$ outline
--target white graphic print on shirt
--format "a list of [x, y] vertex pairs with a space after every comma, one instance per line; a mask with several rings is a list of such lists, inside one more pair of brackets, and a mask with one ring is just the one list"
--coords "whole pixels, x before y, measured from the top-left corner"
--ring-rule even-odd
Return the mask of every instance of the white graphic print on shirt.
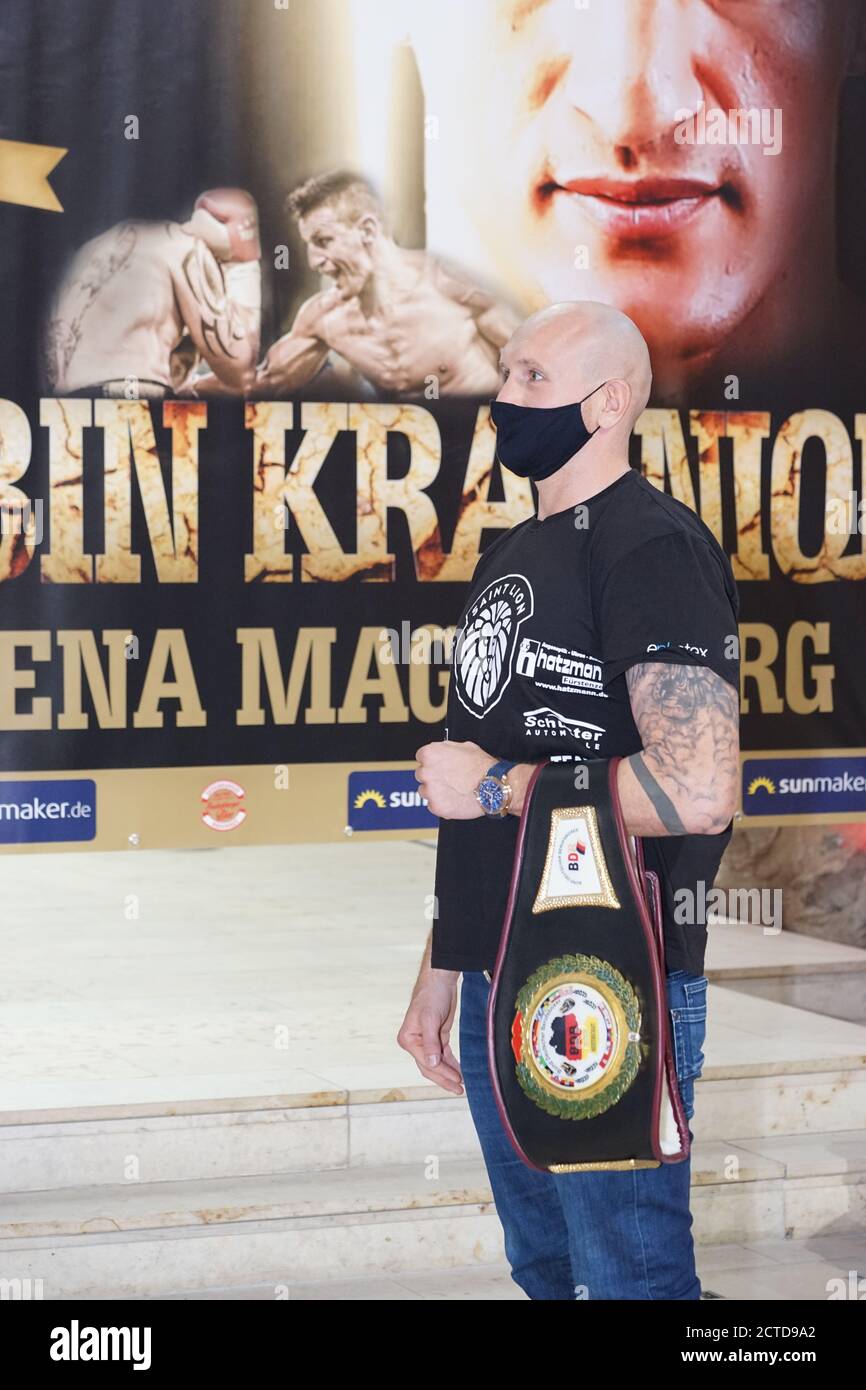
[[605, 728], [581, 719], [567, 717], [548, 707], [523, 711], [524, 731], [527, 737], [565, 738], [578, 744], [582, 752], [599, 753]]
[[479, 720], [498, 703], [511, 679], [514, 654], [519, 627], [534, 611], [533, 589], [523, 575], [511, 574], [491, 582], [468, 608], [464, 622], [456, 638], [453, 669], [457, 695], [465, 708]]
[[516, 663], [516, 673], [532, 680], [536, 686], [561, 692], [591, 695], [607, 699], [607, 694], [602, 685], [602, 663], [598, 658], [575, 649], [558, 646], [551, 643], [524, 637], [521, 641]]

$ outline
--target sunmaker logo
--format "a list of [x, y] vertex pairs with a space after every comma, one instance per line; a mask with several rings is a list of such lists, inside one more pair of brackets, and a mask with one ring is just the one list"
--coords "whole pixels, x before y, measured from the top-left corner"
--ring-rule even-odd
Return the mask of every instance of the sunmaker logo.
[[0, 843], [24, 843], [93, 840], [96, 834], [96, 786], [91, 778], [73, 779], [0, 781]]
[[866, 811], [866, 756], [823, 756], [817, 755], [797, 758], [770, 757], [745, 759], [742, 773], [742, 802], [744, 816], [813, 814]]
[[417, 829], [437, 828], [438, 820], [429, 810], [412, 770], [382, 770], [370, 772], [353, 772], [349, 774], [348, 797], [348, 825], [353, 830]]

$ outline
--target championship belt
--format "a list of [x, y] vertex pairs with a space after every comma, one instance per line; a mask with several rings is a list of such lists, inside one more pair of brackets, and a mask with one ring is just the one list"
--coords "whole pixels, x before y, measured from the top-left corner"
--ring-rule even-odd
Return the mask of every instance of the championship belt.
[[[530, 781], [525, 798], [504, 924], [491, 987], [487, 1017], [488, 1061], [500, 1117], [517, 1155], [532, 1168], [556, 1173], [647, 1168], [685, 1160], [690, 1150], [689, 1130], [678, 1087], [668, 1014], [660, 890], [657, 875], [645, 869], [641, 840], [626, 833], [617, 788], [618, 757], [578, 763], [542, 763]], [[586, 773], [588, 787], [575, 791], [575, 767]]]

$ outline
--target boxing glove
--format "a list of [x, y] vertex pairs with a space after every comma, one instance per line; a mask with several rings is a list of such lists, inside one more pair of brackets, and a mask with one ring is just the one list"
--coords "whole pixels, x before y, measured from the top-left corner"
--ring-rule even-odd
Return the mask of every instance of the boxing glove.
[[195, 202], [192, 217], [187, 225], [192, 232], [203, 240], [219, 261], [237, 262], [259, 261], [261, 254], [256, 201], [246, 191], [236, 188], [217, 188], [202, 193]]

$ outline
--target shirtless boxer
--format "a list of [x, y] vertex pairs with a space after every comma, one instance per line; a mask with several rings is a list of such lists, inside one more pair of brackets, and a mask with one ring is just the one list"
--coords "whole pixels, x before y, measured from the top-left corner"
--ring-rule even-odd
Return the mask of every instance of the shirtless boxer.
[[204, 359], [222, 385], [240, 393], [253, 382], [260, 341], [261, 270], [256, 203], [241, 189], [223, 188], [201, 193], [186, 223], [125, 221], [92, 239], [79, 249], [56, 295], [45, 333], [45, 369], [49, 389], [55, 394], [160, 397], [183, 389], [183, 350], [192, 346], [197, 360]]
[[512, 312], [460, 272], [425, 251], [400, 248], [388, 232], [380, 204], [366, 180], [350, 172], [335, 172], [311, 178], [290, 194], [286, 204], [307, 246], [309, 267], [333, 279], [333, 286], [313, 295], [301, 305], [290, 331], [270, 348], [256, 376], [256, 394], [270, 399], [301, 390], [319, 370], [333, 349], [386, 399], [425, 394], [429, 378], [434, 378], [440, 395], [489, 395], [499, 387], [498, 354], [518, 323]]

